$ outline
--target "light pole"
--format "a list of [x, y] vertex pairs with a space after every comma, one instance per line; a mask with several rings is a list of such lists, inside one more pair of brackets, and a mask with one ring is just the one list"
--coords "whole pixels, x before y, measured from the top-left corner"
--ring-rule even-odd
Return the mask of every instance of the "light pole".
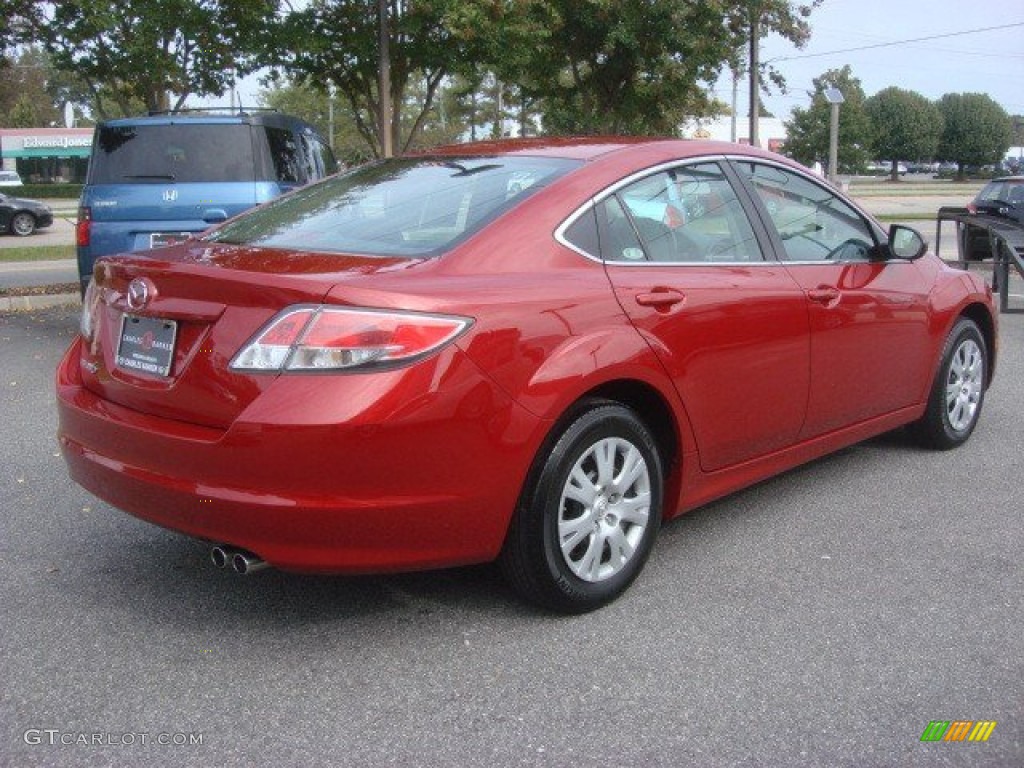
[[834, 186], [837, 180], [839, 107], [845, 100], [839, 89], [833, 87], [825, 90], [824, 94], [826, 99], [831, 106], [828, 179]]

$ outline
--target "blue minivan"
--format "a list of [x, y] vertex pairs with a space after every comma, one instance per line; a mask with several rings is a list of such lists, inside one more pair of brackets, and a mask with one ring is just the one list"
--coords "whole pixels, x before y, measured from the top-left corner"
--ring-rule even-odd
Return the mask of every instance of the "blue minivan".
[[95, 259], [108, 254], [143, 250], [173, 244], [285, 192], [335, 172], [337, 164], [328, 144], [312, 126], [297, 118], [269, 110], [202, 110], [164, 113], [106, 121], [97, 126], [76, 228], [77, 257], [82, 290], [89, 284]]

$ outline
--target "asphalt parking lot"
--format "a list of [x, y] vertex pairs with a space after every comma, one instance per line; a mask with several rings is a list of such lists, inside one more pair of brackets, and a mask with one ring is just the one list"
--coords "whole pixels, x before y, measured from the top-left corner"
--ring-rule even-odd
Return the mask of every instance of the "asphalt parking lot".
[[[1024, 485], [1024, 314], [1002, 316], [1001, 359], [979, 427], [967, 447], [949, 453], [922, 452], [896, 433], [859, 445], [701, 509], [665, 527], [648, 567], [626, 597], [598, 613], [572, 618], [546, 616], [516, 601], [490, 567], [388, 577], [314, 578], [267, 571], [245, 579], [213, 569], [202, 545], [126, 516], [89, 496], [67, 478], [56, 446], [52, 370], [77, 328], [75, 309], [0, 314], [0, 411], [4, 433], [0, 545], [0, 766], [196, 765], [216, 766], [1018, 766], [1024, 763], [1024, 540], [1020, 500]], [[922, 732], [934, 720], [996, 721], [988, 742], [921, 742]]]

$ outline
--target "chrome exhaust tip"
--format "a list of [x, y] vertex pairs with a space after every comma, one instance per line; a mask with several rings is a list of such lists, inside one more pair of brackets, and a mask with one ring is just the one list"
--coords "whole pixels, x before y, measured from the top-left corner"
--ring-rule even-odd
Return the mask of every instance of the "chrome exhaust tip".
[[224, 545], [214, 545], [210, 551], [210, 559], [216, 568], [223, 569], [229, 566], [236, 551]]
[[243, 575], [247, 575], [258, 571], [268, 567], [266, 562], [254, 554], [242, 551], [236, 551], [231, 559], [232, 566], [236, 573]]

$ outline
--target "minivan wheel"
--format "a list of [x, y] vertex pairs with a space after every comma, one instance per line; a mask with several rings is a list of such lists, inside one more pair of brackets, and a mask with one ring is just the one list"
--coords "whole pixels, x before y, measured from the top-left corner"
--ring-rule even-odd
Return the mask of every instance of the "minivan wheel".
[[596, 400], [586, 405], [540, 456], [523, 493], [500, 558], [501, 568], [514, 588], [528, 600], [564, 613], [580, 613], [602, 607], [625, 591], [641, 571], [656, 539], [662, 516], [663, 471], [657, 446], [649, 430], [634, 412], [618, 404]]
[[11, 221], [10, 228], [12, 233], [19, 236], [30, 236], [35, 230], [35, 218], [29, 213], [22, 212], [15, 214]]
[[924, 415], [909, 428], [920, 443], [930, 448], [947, 449], [959, 446], [969, 438], [980, 416], [987, 384], [988, 361], [986, 343], [976, 323], [967, 317], [959, 319], [951, 331], [944, 348], [940, 366], [935, 378]]

